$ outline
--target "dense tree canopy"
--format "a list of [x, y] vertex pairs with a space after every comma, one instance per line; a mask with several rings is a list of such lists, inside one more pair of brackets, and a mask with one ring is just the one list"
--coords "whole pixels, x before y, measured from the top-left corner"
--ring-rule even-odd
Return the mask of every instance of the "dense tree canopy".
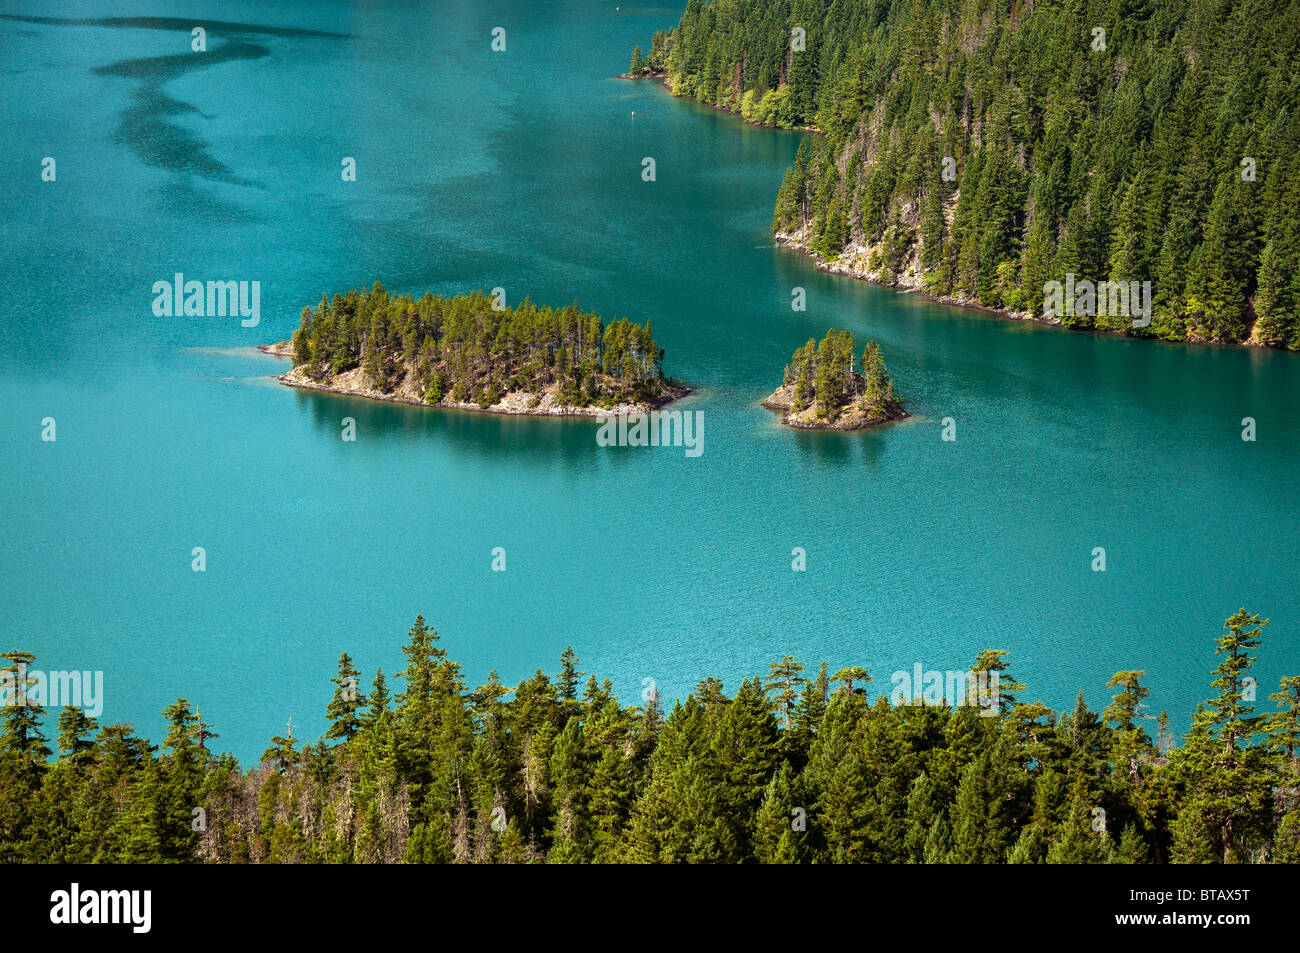
[[793, 386], [792, 407], [796, 412], [812, 407], [818, 417], [833, 418], [843, 409], [853, 403], [861, 403], [871, 417], [895, 416], [900, 408], [882, 358], [879, 346], [873, 339], [864, 347], [860, 371], [854, 367], [854, 338], [851, 331], [831, 329], [819, 344], [813, 338], [795, 351], [784, 373], [783, 384]]
[[[1181, 747], [1150, 733], [1142, 670], [1120, 672], [1110, 681], [1114, 701], [1098, 716], [1082, 700], [1060, 714], [1024, 697], [1003, 650], [981, 652], [970, 671], [998, 678], [998, 704], [931, 697], [929, 688], [870, 698], [871, 676], [859, 665], [811, 673], [789, 654], [728, 696], [719, 680], [707, 678], [665, 715], [652, 692], [643, 706], [627, 707], [567, 649], [555, 678], [540, 671], [508, 687], [494, 673], [472, 690], [422, 617], [408, 631], [400, 692], [392, 693], [381, 671], [363, 693], [352, 656], [341, 655], [332, 693], [321, 693], [331, 728], [313, 744], [295, 736], [290, 722], [250, 771], [207, 747], [215, 733], [183, 698], [166, 710], [167, 734], [160, 750], [121, 724], [101, 725], [75, 708], [61, 711], [55, 752], [45, 739], [45, 710], [32, 703], [0, 707], [0, 860], [7, 862], [671, 862], [1114, 863], [1300, 860], [1300, 770], [1296, 757], [1300, 678], [1283, 678], [1272, 715], [1255, 714], [1247, 681], [1266, 622], [1242, 610], [1229, 619], [1216, 643], [1215, 693], [1199, 710]], [[5, 653], [7, 686], [30, 654]]]
[[931, 294], [1041, 315], [1046, 284], [1074, 275], [1081, 281], [1150, 282], [1154, 309], [1147, 327], [1116, 313], [1064, 315], [1065, 325], [1177, 340], [1243, 341], [1300, 350], [1300, 4], [1292, 0], [1078, 0], [1034, 4], [1011, 0], [690, 0], [676, 28], [656, 34], [640, 69], [665, 71], [673, 91], [738, 112], [752, 122], [819, 129], [821, 136], [801, 149], [778, 194], [773, 227], [830, 260], [853, 248], [868, 256], [870, 273], [888, 282], [909, 277]]
[[371, 291], [323, 297], [315, 309], [303, 309], [300, 327], [292, 337], [294, 366], [318, 381], [360, 368], [370, 386], [387, 393], [405, 387], [417, 398], [434, 404], [444, 400], [490, 406], [511, 390], [538, 393], [555, 386], [563, 403], [578, 407], [653, 400], [664, 392], [663, 349], [654, 341], [649, 321], [644, 326], [620, 319], [605, 325], [599, 316], [579, 310], [576, 305], [559, 309], [537, 306], [526, 298], [513, 308], [480, 292], [448, 298], [426, 294], [417, 301], [410, 296], [392, 296], [377, 282]]

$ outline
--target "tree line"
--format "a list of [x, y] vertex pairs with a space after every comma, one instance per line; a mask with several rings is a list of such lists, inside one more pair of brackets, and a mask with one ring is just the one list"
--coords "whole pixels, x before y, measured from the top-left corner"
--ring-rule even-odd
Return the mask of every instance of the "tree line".
[[1120, 4], [1099, 0], [1033, 4], [992, 0], [690, 0], [676, 28], [657, 34], [640, 69], [665, 71], [674, 92], [740, 113], [747, 121], [817, 129], [822, 134], [802, 147], [777, 196], [773, 226], [830, 260], [849, 247], [868, 249], [870, 270], [884, 280], [917, 279], [928, 294], [1041, 315], [1046, 284], [1052, 281], [1151, 282], [1154, 308], [1149, 326], [1135, 327], [1127, 314], [1066, 314], [1065, 325], [1174, 340], [1254, 343], [1300, 350], [1300, 37], [1300, 5], [1290, 0], [1141, 0]]
[[663, 350], [654, 339], [649, 321], [644, 326], [621, 318], [606, 325], [601, 318], [574, 305], [558, 309], [533, 304], [528, 298], [512, 307], [479, 291], [447, 298], [427, 293], [418, 300], [409, 295], [393, 296], [378, 281], [369, 292], [355, 290], [322, 298], [315, 309], [305, 308], [291, 342], [294, 366], [318, 381], [360, 368], [368, 384], [387, 393], [405, 385], [429, 404], [449, 400], [490, 406], [512, 390], [538, 394], [554, 386], [561, 402], [573, 406], [605, 405], [653, 400], [664, 392]]
[[1228, 619], [1216, 640], [1211, 696], [1198, 707], [1180, 746], [1171, 739], [1167, 713], [1151, 718], [1143, 670], [1119, 671], [1109, 682], [1113, 700], [1098, 714], [1080, 697], [1066, 712], [1026, 699], [1003, 650], [982, 651], [971, 667], [971, 684], [997, 689], [978, 703], [931, 697], [929, 689], [870, 698], [872, 678], [861, 666], [811, 671], [789, 654], [728, 694], [720, 680], [708, 677], [666, 714], [652, 687], [638, 706], [621, 704], [608, 680], [585, 679], [572, 648], [563, 653], [557, 675], [538, 672], [509, 687], [494, 673], [473, 689], [421, 616], [408, 632], [398, 686], [378, 670], [366, 690], [352, 657], [342, 654], [326, 707], [329, 729], [313, 743], [294, 736], [291, 725], [270, 740], [259, 764], [245, 771], [230, 754], [215, 754], [216, 731], [185, 698], [167, 708], [165, 739], [156, 747], [126, 724], [101, 724], [74, 707], [60, 710], [53, 745], [39, 703], [13, 704], [12, 686], [30, 653], [4, 653], [8, 704], [0, 708], [0, 862], [394, 863], [491, 862], [796, 863], [1181, 863], [1300, 862], [1300, 676], [1282, 678], [1271, 713], [1255, 713], [1251, 670], [1266, 622], [1242, 609]]

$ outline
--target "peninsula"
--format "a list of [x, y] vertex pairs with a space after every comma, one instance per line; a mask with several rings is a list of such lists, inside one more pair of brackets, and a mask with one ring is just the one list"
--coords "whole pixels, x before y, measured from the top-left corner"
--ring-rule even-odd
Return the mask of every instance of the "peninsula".
[[[1300, 349], [1300, 286], [1291, 278], [1300, 268], [1300, 154], [1296, 151], [1295, 10], [1288, 4], [1241, 5], [1206, 2], [1131, 4], [1111, 18], [1082, 13], [1078, 4], [1040, 3], [969, 4], [956, 0], [885, 0], [868, 4], [766, 0], [691, 0], [674, 28], [654, 33], [648, 54], [633, 53], [630, 75], [663, 77], [670, 92], [731, 113], [754, 125], [816, 131], [803, 142], [776, 196], [771, 230], [777, 243], [808, 255], [823, 270], [923, 294], [931, 299], [1070, 329], [1174, 341]], [[1131, 283], [1151, 290], [1140, 314], [1118, 305], [1062, 309], [1052, 306], [1052, 288], [1071, 283]]]
[[795, 351], [790, 364], [786, 367], [782, 385], [761, 404], [765, 407], [782, 412], [782, 424], [801, 429], [858, 430], [906, 417], [907, 413], [895, 395], [877, 343], [871, 340], [862, 351], [861, 374], [853, 368], [854, 340], [851, 331], [830, 329], [819, 345], [813, 338]]
[[600, 317], [571, 306], [558, 309], [539, 306], [526, 299], [514, 307], [481, 292], [446, 298], [427, 293], [421, 298], [392, 296], [377, 282], [369, 292], [354, 290], [333, 297], [323, 296], [316, 309], [303, 309], [300, 326], [290, 340], [260, 347], [264, 352], [291, 359], [293, 367], [277, 379], [288, 386], [411, 404], [508, 414], [603, 417], [661, 406], [690, 392], [663, 377], [663, 350], [653, 339], [651, 327], [620, 319], [606, 325]]

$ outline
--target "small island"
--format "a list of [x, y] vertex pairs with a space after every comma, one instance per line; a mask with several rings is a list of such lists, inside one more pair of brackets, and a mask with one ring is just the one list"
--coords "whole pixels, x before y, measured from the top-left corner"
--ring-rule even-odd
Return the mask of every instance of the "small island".
[[377, 282], [369, 292], [355, 290], [322, 299], [315, 309], [305, 308], [291, 340], [260, 347], [266, 353], [291, 359], [293, 367], [277, 379], [288, 386], [418, 405], [510, 414], [602, 417], [655, 408], [690, 392], [662, 375], [663, 349], [654, 341], [650, 327], [621, 319], [606, 325], [599, 316], [582, 311], [575, 305], [558, 309], [536, 305], [526, 298], [513, 308], [481, 292], [446, 298], [427, 293], [421, 298], [392, 296]]
[[813, 338], [795, 351], [791, 362], [785, 369], [783, 384], [761, 404], [765, 407], [781, 412], [783, 425], [803, 429], [859, 430], [906, 417], [907, 413], [895, 395], [877, 343], [873, 339], [863, 349], [860, 374], [853, 366], [855, 344], [851, 331], [830, 329], [819, 345]]

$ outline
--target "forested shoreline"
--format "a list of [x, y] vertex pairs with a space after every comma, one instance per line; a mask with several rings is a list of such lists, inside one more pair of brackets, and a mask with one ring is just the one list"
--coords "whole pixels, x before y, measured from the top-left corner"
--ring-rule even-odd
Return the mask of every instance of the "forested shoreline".
[[293, 736], [291, 723], [248, 771], [213, 746], [219, 734], [185, 698], [167, 708], [164, 742], [156, 747], [126, 724], [102, 724], [75, 707], [60, 710], [53, 731], [37, 698], [13, 705], [16, 681], [36, 661], [30, 653], [5, 652], [6, 704], [0, 708], [0, 861], [7, 863], [303, 863], [492, 862], [1187, 863], [1300, 861], [1300, 675], [1282, 679], [1272, 711], [1255, 711], [1252, 666], [1267, 621], [1240, 609], [1214, 641], [1213, 694], [1198, 708], [1180, 745], [1170, 737], [1167, 714], [1151, 717], [1141, 669], [1114, 674], [1112, 703], [1097, 714], [1080, 697], [1071, 710], [1056, 712], [1027, 696], [1004, 651], [984, 650], [970, 667], [969, 694], [938, 698], [929, 679], [870, 698], [875, 681], [859, 666], [810, 671], [789, 655], [727, 694], [721, 681], [708, 677], [665, 714], [651, 681], [637, 707], [621, 704], [608, 681], [584, 675], [571, 648], [562, 653], [558, 675], [536, 674], [508, 687], [494, 673], [473, 689], [421, 616], [409, 630], [397, 686], [377, 670], [367, 689], [351, 656], [342, 654], [326, 706], [329, 731], [313, 742]]
[[620, 405], [655, 406], [687, 391], [664, 378], [663, 350], [654, 339], [649, 321], [642, 325], [621, 318], [610, 323], [573, 305], [559, 309], [536, 305], [527, 298], [513, 307], [480, 291], [448, 298], [427, 293], [420, 298], [390, 295], [378, 281], [371, 290], [324, 296], [315, 309], [306, 308], [286, 350], [294, 368], [280, 380], [288, 384], [414, 403], [530, 413], [556, 413], [609, 410]]
[[[822, 134], [804, 144], [777, 194], [772, 226], [779, 239], [811, 253], [830, 270], [915, 289], [933, 297], [1084, 329], [1163, 339], [1300, 349], [1300, 5], [1292, 0], [1261, 0], [1232, 4], [1206, 0], [1154, 0], [1118, 9], [1102, 0], [1037, 5], [1001, 0], [690, 0], [676, 28], [659, 32], [633, 72], [662, 72], [674, 93], [735, 112], [751, 123], [815, 128]], [[1150, 282], [1153, 308], [1149, 320], [1101, 307], [1045, 316], [1046, 286], [1069, 276], [1081, 282]]]

